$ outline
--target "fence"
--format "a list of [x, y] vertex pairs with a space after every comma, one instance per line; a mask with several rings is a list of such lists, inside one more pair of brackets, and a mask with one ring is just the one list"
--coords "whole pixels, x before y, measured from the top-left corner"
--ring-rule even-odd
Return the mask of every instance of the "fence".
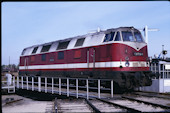
[[[7, 82], [7, 78], [3, 76], [2, 78], [1, 76], [2, 81], [2, 85], [1, 83], [2, 87], [1, 85], [2, 89], [8, 90], [8, 93], [15, 93], [15, 76], [13, 76], [11, 80], [12, 80], [12, 83], [10, 85], [8, 80]], [[11, 90], [12, 90], [12, 91], [11, 92]]]
[[142, 91], [146, 91], [153, 92], [163, 93], [170, 92], [170, 62], [160, 61], [159, 62], [155, 63], [157, 62], [151, 64], [150, 69], [151, 71], [157, 75], [152, 81], [152, 85], [151, 86], [143, 87], [138, 88]]
[[162, 78], [163, 79], [170, 78], [170, 67], [169, 69], [170, 65], [170, 62], [161, 61], [157, 63], [152, 63], [150, 67], [150, 70], [154, 73], [160, 76], [156, 77], [161, 79]]
[[[90, 96], [91, 97], [96, 97], [96, 93], [92, 92], [89, 95], [89, 90], [97, 90], [97, 97], [100, 98], [101, 98], [101, 90], [106, 90], [111, 92], [110, 96], [113, 97], [113, 80], [105, 79], [92, 79], [76, 78], [72, 78], [54, 77], [38, 77], [22, 76], [18, 76], [16, 80], [16, 87], [19, 88], [24, 89], [41, 92], [56, 94], [62, 95], [72, 96], [76, 96], [76, 98], [81, 97], [86, 97], [88, 100]], [[107, 81], [109, 83], [111, 88], [102, 88], [104, 87], [100, 84], [103, 82], [105, 82]], [[97, 87], [90, 87], [89, 84], [92, 83], [97, 83]], [[82, 84], [84, 83], [85, 85], [83, 86]], [[79, 90], [80, 89], [82, 90]]]

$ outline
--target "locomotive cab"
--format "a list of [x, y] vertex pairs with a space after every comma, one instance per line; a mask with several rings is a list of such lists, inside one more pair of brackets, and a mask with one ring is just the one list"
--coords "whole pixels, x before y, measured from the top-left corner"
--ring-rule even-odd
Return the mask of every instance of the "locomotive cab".
[[112, 61], [116, 61], [119, 68], [114, 68], [112, 71], [112, 75], [115, 80], [116, 84], [118, 84], [119, 87], [125, 87], [128, 89], [132, 89], [136, 87], [143, 86], [147, 86], [151, 85], [151, 73], [149, 69], [149, 64], [147, 48], [147, 44], [144, 40], [139, 30], [136, 29], [132, 27], [121, 27], [115, 30], [113, 29], [107, 31], [104, 38], [103, 42], [106, 43], [112, 43], [112, 48], [110, 53], [112, 57]]
[[[147, 45], [144, 40], [140, 32], [132, 27], [132, 28], [119, 31], [121, 36], [122, 42], [120, 45], [121, 47], [119, 56], [120, 57], [120, 61], [124, 61], [125, 63], [125, 64], [120, 66], [120, 70], [122, 70], [122, 73], [121, 73], [123, 81], [128, 89], [131, 89], [132, 87], [147, 86], [151, 85], [152, 84], [151, 77], [152, 75], [150, 70], [149, 69], [148, 53], [147, 49]], [[121, 87], [122, 84], [123, 83], [119, 83]], [[118, 51], [118, 48], [117, 49]]]

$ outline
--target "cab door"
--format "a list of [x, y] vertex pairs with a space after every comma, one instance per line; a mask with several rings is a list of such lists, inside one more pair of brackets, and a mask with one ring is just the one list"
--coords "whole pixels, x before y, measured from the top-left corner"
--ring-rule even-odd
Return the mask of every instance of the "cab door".
[[95, 69], [95, 49], [93, 48], [89, 48], [87, 52], [87, 63], [88, 69], [91, 68]]
[[28, 66], [28, 58], [26, 56], [24, 63], [25, 70], [25, 74], [27, 74]]

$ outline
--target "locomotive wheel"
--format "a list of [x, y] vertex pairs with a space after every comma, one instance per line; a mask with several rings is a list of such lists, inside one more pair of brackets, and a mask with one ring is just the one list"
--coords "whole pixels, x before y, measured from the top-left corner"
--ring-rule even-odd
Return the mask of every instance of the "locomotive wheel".
[[129, 90], [131, 90], [133, 87], [132, 80], [128, 79], [127, 78], [126, 84], [126, 88]]

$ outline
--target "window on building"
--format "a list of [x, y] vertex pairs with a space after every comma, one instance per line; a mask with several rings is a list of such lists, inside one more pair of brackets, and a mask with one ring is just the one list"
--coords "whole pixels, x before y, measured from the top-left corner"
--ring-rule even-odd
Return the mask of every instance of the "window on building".
[[26, 49], [23, 50], [21, 55], [24, 55], [26, 51]]
[[120, 33], [118, 31], [117, 33], [114, 41], [121, 41]]
[[38, 48], [39, 47], [34, 47], [34, 50], [33, 48], [32, 54], [35, 53], [36, 53], [36, 52]]
[[41, 57], [42, 61], [46, 61], [46, 54], [42, 54]]
[[108, 42], [113, 40], [115, 32], [112, 32], [105, 35], [105, 37], [104, 42]]
[[52, 45], [44, 45], [41, 51], [41, 52], [45, 52], [49, 51], [49, 50], [51, 46]]
[[63, 42], [59, 42], [59, 44], [57, 48], [57, 50], [64, 49], [66, 49], [70, 41], [67, 41]]
[[81, 58], [81, 50], [75, 50], [74, 57], [75, 58]]
[[123, 42], [124, 41], [129, 41], [134, 42], [135, 40], [132, 34], [132, 32], [128, 31], [122, 31]]
[[80, 46], [82, 46], [84, 42], [85, 38], [79, 38], [81, 39], [77, 39], [77, 41], [75, 45], [75, 47]]
[[64, 59], [64, 53], [65, 52], [62, 51], [58, 52], [58, 59]]

